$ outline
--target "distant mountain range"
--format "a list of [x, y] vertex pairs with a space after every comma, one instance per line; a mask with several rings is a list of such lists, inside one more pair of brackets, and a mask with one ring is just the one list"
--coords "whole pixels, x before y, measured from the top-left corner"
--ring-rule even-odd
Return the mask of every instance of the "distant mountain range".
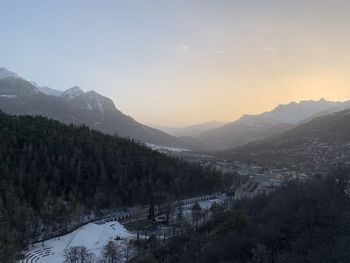
[[256, 115], [244, 115], [236, 121], [226, 124], [219, 122], [211, 122], [180, 128], [171, 128], [156, 126], [152, 128], [142, 124], [118, 110], [112, 100], [94, 91], [85, 92], [76, 86], [65, 91], [61, 91], [46, 87], [39, 86], [37, 83], [28, 81], [22, 78], [18, 74], [1, 67], [0, 72], [0, 110], [11, 114], [24, 115], [22, 114], [41, 115], [58, 120], [65, 123], [82, 124], [109, 134], [118, 134], [119, 136], [131, 138], [148, 144], [185, 149], [190, 149], [196, 151], [220, 151], [230, 149], [277, 135], [320, 116], [344, 110], [350, 108], [350, 101], [342, 102], [333, 102], [322, 99], [318, 101], [310, 101], [292, 102], [286, 105], [280, 105], [271, 111]]
[[8, 70], [4, 67], [1, 67], [0, 70], [0, 79], [8, 77], [18, 77], [20, 76], [15, 73]]
[[204, 132], [208, 130], [217, 128], [222, 126], [226, 123], [225, 122], [217, 121], [210, 121], [212, 122], [208, 122], [182, 127], [168, 127], [157, 125], [151, 124], [147, 124], [152, 127], [163, 131], [171, 135], [178, 137], [197, 136]]
[[64, 92], [59, 90], [58, 90], [50, 88], [50, 87], [43, 86], [39, 86], [36, 82], [32, 81], [30, 83], [34, 86], [41, 92], [47, 95], [52, 96], [59, 96]]
[[119, 136], [131, 138], [142, 142], [163, 145], [178, 147], [191, 147], [179, 139], [156, 129], [146, 126], [136, 121], [132, 118], [124, 114], [116, 108], [112, 100], [99, 94], [94, 91], [84, 92], [78, 87], [74, 87], [63, 92], [46, 87], [41, 87], [34, 82], [30, 82], [22, 78], [17, 74], [7, 70], [6, 68], [0, 68], [0, 110], [10, 114], [23, 115], [40, 115], [55, 119], [65, 123], [82, 124], [109, 134], [118, 134]]
[[323, 172], [333, 166], [340, 164], [350, 164], [350, 109], [339, 112], [336, 112], [315, 118], [294, 128], [288, 130], [282, 133], [260, 141], [247, 144], [218, 154], [221, 157], [232, 160], [254, 163], [267, 167], [290, 168], [294, 170], [300, 170], [312, 173]]
[[244, 115], [238, 120], [215, 129], [207, 130], [195, 138], [200, 142], [206, 144], [208, 148], [212, 149], [221, 150], [228, 149], [266, 138], [278, 134], [310, 120], [318, 116], [320, 116], [350, 108], [350, 101], [342, 102], [333, 102], [322, 99], [318, 101], [302, 101], [298, 103], [294, 102], [284, 105], [277, 106], [274, 110], [257, 115]]

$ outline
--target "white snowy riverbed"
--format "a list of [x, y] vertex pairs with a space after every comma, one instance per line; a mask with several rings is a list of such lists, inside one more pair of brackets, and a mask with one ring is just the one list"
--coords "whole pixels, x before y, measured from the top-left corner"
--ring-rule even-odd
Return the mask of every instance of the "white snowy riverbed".
[[[25, 252], [26, 258], [19, 262], [28, 263], [60, 263], [64, 262], [64, 250], [69, 247], [76, 246], [84, 246], [88, 248], [90, 252], [94, 253], [96, 256], [100, 256], [104, 245], [106, 245], [109, 241], [113, 241], [117, 243], [119, 247], [126, 246], [126, 243], [135, 236], [130, 233], [118, 222], [107, 222], [109, 223], [99, 224], [90, 223], [81, 227], [69, 234], [62, 236], [59, 238], [52, 239], [45, 241], [44, 246], [40, 243], [30, 246], [29, 250]], [[121, 239], [117, 241], [114, 240], [118, 235]]]

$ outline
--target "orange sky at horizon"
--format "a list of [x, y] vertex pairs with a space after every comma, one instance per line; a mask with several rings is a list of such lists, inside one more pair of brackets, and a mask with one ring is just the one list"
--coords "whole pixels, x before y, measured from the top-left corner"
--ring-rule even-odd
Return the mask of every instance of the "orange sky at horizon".
[[150, 0], [124, 1], [106, 0], [102, 2], [81, 0], [41, 1], [39, 5], [28, 1], [13, 0], [5, 2], [0, 10], [0, 23], [4, 25], [0, 45], [0, 57], [1, 65], [43, 86], [64, 90], [77, 85], [85, 91], [94, 90], [112, 99], [118, 109], [140, 122], [166, 126], [178, 127], [215, 120], [229, 122], [237, 119], [244, 114], [257, 114], [271, 110], [280, 104], [286, 104], [292, 101], [325, 99], [335, 101], [344, 101], [350, 99], [350, 0], [234, 0], [182, 0], [170, 1]]

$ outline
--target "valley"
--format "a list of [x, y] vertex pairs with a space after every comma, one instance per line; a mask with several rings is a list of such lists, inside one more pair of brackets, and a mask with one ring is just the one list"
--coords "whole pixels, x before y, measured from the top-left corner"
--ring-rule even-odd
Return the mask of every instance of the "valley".
[[350, 251], [350, 0], [321, 1], [317, 0], [252, 0], [176, 0], [172, 1], [146, 0], [122, 1], [111, 0], [89, 1], [84, 0], [36, 1], [0, 1], [0, 263], [350, 263]]
[[[6, 225], [1, 234], [6, 246], [2, 248], [4, 253], [19, 263], [52, 263], [67, 261], [71, 257], [85, 258], [83, 262], [94, 263], [113, 256], [115, 262], [141, 262], [160, 249], [189, 236], [200, 235], [202, 229], [211, 228], [204, 242], [214, 242], [208, 237], [217, 235], [217, 222], [236, 213], [242, 204], [253, 203], [260, 198], [271, 198], [283, 189], [288, 189], [294, 185], [306, 185], [318, 178], [326, 178], [336, 171], [350, 168], [349, 102], [308, 101], [277, 106], [273, 111], [251, 116], [245, 115], [237, 121], [226, 124], [206, 124], [185, 128], [181, 132], [191, 133], [176, 137], [143, 125], [117, 110], [112, 100], [93, 91], [85, 92], [76, 86], [61, 93], [25, 80], [2, 67], [0, 77], [0, 112], [0, 134], [3, 139], [0, 143], [0, 158], [1, 186], [11, 190], [0, 189], [4, 194], [0, 203], [0, 210], [4, 211], [2, 224]], [[11, 241], [14, 234], [18, 237], [15, 242]], [[11, 209], [13, 202], [16, 210]]]

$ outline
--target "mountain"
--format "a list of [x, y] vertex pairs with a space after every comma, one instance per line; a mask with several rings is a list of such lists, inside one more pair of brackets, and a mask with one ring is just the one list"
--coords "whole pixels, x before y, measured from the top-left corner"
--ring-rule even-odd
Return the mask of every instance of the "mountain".
[[10, 71], [4, 67], [1, 67], [0, 70], [0, 79], [8, 77], [20, 77], [15, 73]]
[[238, 161], [249, 162], [268, 167], [289, 168], [295, 170], [301, 170], [308, 173], [325, 172], [331, 167], [346, 163], [350, 164], [350, 109], [340, 112], [336, 112], [323, 116], [317, 117], [310, 121], [297, 126], [279, 135], [276, 135], [269, 138], [242, 146], [220, 153], [219, 156], [228, 159]]
[[82, 223], [93, 214], [98, 215], [107, 209], [113, 209], [140, 204], [149, 204], [152, 200], [157, 203], [163, 203], [178, 198], [216, 191], [222, 187], [221, 176], [215, 171], [160, 154], [134, 142], [115, 136], [107, 135], [84, 126], [76, 127], [38, 116], [12, 116], [0, 112], [0, 211], [1, 239], [0, 254], [1, 262], [17, 262], [11, 258], [39, 237], [60, 234]]
[[59, 90], [58, 90], [50, 88], [50, 87], [43, 86], [39, 86], [36, 82], [32, 81], [31, 80], [31, 84], [32, 84], [41, 92], [47, 95], [54, 96], [59, 96], [64, 92]]
[[0, 79], [0, 110], [1, 110], [10, 114], [19, 115], [40, 115], [59, 120], [65, 123], [84, 123], [78, 120], [84, 116], [80, 116], [77, 110], [67, 105], [64, 100], [53, 96], [48, 96], [41, 92], [33, 85], [28, 81], [21, 78], [9, 77]]
[[[38, 85], [36, 82], [32, 81], [29, 82], [38, 90], [43, 93], [47, 95], [56, 96], [58, 96], [63, 92], [58, 90], [43, 86], [43, 87]], [[4, 67], [1, 67], [0, 70], [0, 79], [3, 79], [9, 77], [17, 78], [21, 78], [18, 74], [10, 71]]]
[[[112, 100], [93, 91], [83, 93], [76, 87], [67, 91], [60, 96], [65, 99], [66, 104], [78, 111], [82, 115], [84, 116], [84, 123], [88, 124], [91, 127], [109, 134], [118, 134], [119, 136], [132, 138], [143, 142], [161, 145], [185, 147], [185, 144], [178, 139], [163, 132], [149, 127], [137, 122], [131, 117], [124, 114], [116, 108]], [[68, 97], [65, 96], [69, 93]]]
[[204, 132], [196, 137], [199, 141], [206, 144], [213, 149], [223, 150], [246, 144], [247, 143], [252, 142], [281, 133], [295, 126], [311, 119], [317, 116], [328, 114], [332, 112], [340, 111], [350, 107], [350, 101], [342, 102], [333, 102], [322, 99], [318, 101], [302, 101], [298, 103], [294, 102], [284, 105], [277, 106], [274, 110], [257, 115], [245, 115], [235, 122], [229, 123], [221, 127]]
[[224, 122], [216, 121], [210, 121], [212, 122], [207, 122], [199, 124], [187, 126], [185, 127], [168, 127], [150, 124], [149, 126], [150, 126], [163, 131], [169, 134], [178, 137], [180, 137], [197, 136], [204, 132], [208, 130], [217, 128], [224, 125], [225, 124]]
[[32, 115], [39, 115], [58, 120], [64, 123], [83, 124], [109, 134], [118, 134], [119, 136], [131, 138], [142, 142], [160, 145], [179, 147], [189, 147], [190, 145], [176, 138], [156, 129], [151, 128], [140, 123], [118, 110], [110, 99], [101, 95], [94, 91], [84, 93], [79, 87], [74, 87], [64, 92], [59, 97], [46, 95], [42, 92], [32, 83], [22, 78], [12, 75], [0, 79], [0, 110], [10, 114], [23, 115], [27, 114]]
[[77, 86], [75, 86], [63, 92], [60, 96], [61, 97], [67, 100], [69, 100], [75, 97], [76, 96], [78, 96], [84, 94], [84, 92]]

